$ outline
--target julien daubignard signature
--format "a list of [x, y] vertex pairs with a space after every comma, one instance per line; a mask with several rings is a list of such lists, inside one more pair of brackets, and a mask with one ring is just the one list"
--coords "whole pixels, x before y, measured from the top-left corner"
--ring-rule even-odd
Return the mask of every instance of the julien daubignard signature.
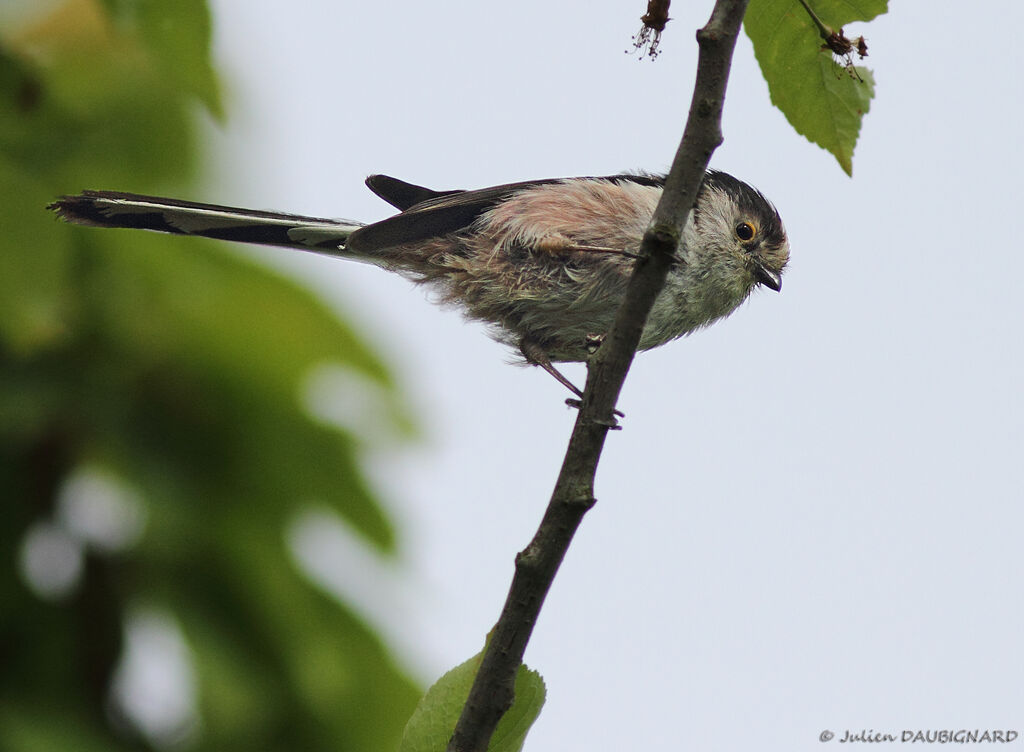
[[1010, 743], [1018, 738], [1019, 732], [1015, 730], [981, 729], [958, 729], [920, 730], [904, 729], [897, 734], [889, 732], [882, 732], [871, 729], [862, 729], [854, 732], [846, 728], [838, 738], [833, 732], [827, 730], [822, 732], [819, 737], [823, 743], [834, 739], [840, 743], [884, 743], [888, 742], [913, 743]]

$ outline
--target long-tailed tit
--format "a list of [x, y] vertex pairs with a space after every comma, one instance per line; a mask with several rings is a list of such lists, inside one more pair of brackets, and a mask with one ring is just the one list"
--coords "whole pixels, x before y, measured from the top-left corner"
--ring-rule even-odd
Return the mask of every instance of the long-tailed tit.
[[[541, 366], [579, 396], [579, 391], [551, 363], [587, 360], [611, 325], [665, 181], [660, 176], [625, 175], [538, 180], [469, 191], [436, 191], [378, 174], [366, 179], [369, 189], [401, 211], [398, 215], [370, 224], [243, 209], [99, 190], [62, 198], [49, 206], [67, 221], [90, 226], [135, 228], [300, 249], [375, 264], [433, 288], [443, 302], [460, 307], [469, 318], [487, 322], [495, 339], [518, 348], [528, 362]], [[724, 172], [708, 171], [685, 227], [677, 257], [643, 331], [639, 349], [653, 348], [708, 325], [734, 311], [759, 284], [778, 291], [790, 250], [779, 214], [761, 193]]]

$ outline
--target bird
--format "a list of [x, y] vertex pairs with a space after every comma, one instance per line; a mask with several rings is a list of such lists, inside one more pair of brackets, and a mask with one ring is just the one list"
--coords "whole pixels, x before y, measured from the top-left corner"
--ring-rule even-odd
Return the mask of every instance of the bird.
[[[664, 175], [625, 173], [607, 176], [539, 179], [473, 190], [435, 190], [380, 174], [367, 177], [366, 187], [400, 212], [374, 224], [247, 209], [113, 191], [90, 190], [60, 197], [47, 207], [68, 223], [97, 227], [139, 229], [296, 249], [377, 265], [432, 289], [440, 303], [461, 308], [467, 318], [487, 323], [491, 337], [517, 350], [525, 362], [542, 368], [580, 398], [583, 394], [554, 364], [588, 361], [611, 326], [666, 181]], [[639, 350], [651, 349], [701, 329], [733, 313], [759, 285], [778, 292], [791, 250], [779, 212], [761, 192], [723, 171], [708, 170], [686, 223], [663, 290], [654, 302], [639, 343]]]

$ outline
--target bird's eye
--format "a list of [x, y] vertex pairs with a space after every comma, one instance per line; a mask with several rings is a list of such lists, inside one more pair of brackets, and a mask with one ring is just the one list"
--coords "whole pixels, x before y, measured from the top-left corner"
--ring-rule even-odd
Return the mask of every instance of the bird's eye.
[[736, 236], [742, 241], [750, 241], [754, 236], [756, 231], [752, 225], [746, 222], [740, 222], [735, 228]]

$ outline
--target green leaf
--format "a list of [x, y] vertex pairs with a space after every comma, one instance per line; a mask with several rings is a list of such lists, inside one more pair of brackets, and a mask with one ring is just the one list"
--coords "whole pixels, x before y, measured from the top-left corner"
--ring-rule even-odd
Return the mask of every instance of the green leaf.
[[132, 25], [140, 33], [144, 47], [155, 59], [165, 75], [179, 86], [183, 92], [197, 96], [216, 118], [221, 118], [223, 113], [217, 80], [210, 59], [209, 48], [211, 37], [211, 26], [209, 12], [205, 0], [176, 0], [172, 3], [165, 0], [103, 0], [118, 23]]
[[[822, 49], [823, 39], [811, 16], [798, 0], [752, 0], [743, 22], [768, 85], [772, 101], [785, 115], [795, 130], [834, 155], [845, 172], [852, 175], [852, 157], [864, 115], [868, 112], [874, 93], [874, 77], [868, 68], [837, 63], [831, 51]], [[868, 21], [887, 10], [887, 0], [807, 0], [822, 23], [836, 31], [852, 21]]]
[[521, 664], [515, 683], [515, 702], [498, 724], [489, 746], [490, 752], [519, 752], [523, 747], [527, 734], [539, 715], [546, 698], [546, 687], [541, 674]]
[[[181, 498], [203, 500], [223, 495], [217, 514], [267, 515], [268, 524], [280, 526], [291, 520], [297, 502], [326, 504], [346, 519], [352, 527], [383, 550], [394, 550], [394, 533], [366, 485], [356, 463], [359, 438], [323, 424], [303, 409], [303, 385], [316, 368], [331, 362], [389, 387], [382, 365], [344, 324], [309, 292], [218, 244], [149, 234], [74, 229], [76, 235], [106, 242], [86, 246], [89, 274], [84, 277], [84, 305], [106, 340], [91, 353], [95, 364], [103, 361], [119, 379], [110, 391], [90, 390], [80, 408], [108, 422], [97, 449], [118, 467], [152, 487], [172, 485]], [[396, 420], [399, 409], [393, 393], [385, 406]]]
[[[93, 230], [65, 225], [44, 207], [57, 196], [92, 186], [187, 195], [196, 157], [196, 101], [217, 109], [215, 81], [209, 66], [207, 10], [200, 0], [65, 0], [0, 40], [0, 446], [0, 485], [4, 499], [0, 551], [10, 552], [0, 570], [0, 645], [18, 647], [5, 653], [1, 674], [0, 749], [97, 752], [150, 747], [111, 706], [111, 681], [119, 658], [124, 626], [138, 607], [166, 615], [186, 641], [199, 717], [193, 752], [248, 750], [321, 752], [394, 749], [420, 692], [355, 606], [321, 590], [294, 556], [294, 525], [312, 509], [334, 513], [384, 557], [394, 555], [398, 535], [362, 471], [363, 434], [399, 437], [410, 432], [404, 405], [382, 363], [360, 337], [316, 296], [226, 245], [145, 233]], [[65, 483], [82, 467], [95, 468], [132, 490], [131, 504], [144, 523], [137, 538], [115, 551], [83, 540], [75, 544], [83, 568], [61, 600], [44, 600], [32, 589], [15, 555], [39, 528], [58, 529], [78, 540], [59, 504], [69, 504]], [[334, 388], [362, 407], [334, 426], [310, 406], [310, 385], [326, 370], [346, 376], [323, 387], [328, 401]]]
[[157, 53], [143, 46], [139, 29], [123, 22], [118, 28], [97, 0], [68, 0], [9, 38], [0, 50], [0, 151], [11, 166], [62, 192], [73, 192], [85, 187], [114, 186], [125, 190], [147, 191], [192, 177], [196, 163], [195, 115], [196, 95], [180, 82], [185, 70], [197, 67], [187, 58], [181, 58], [179, 71], [171, 61], [156, 60]]
[[[482, 660], [481, 652], [446, 673], [431, 687], [420, 702], [405, 728], [399, 752], [444, 752], [452, 734]], [[538, 716], [546, 698], [545, 684], [539, 673], [521, 664], [515, 682], [515, 699], [513, 705], [500, 721], [488, 747], [489, 752], [518, 752], [522, 749], [527, 733]]]
[[[400, 721], [411, 711], [417, 694], [378, 638], [347, 609], [309, 583], [291, 562], [280, 532], [256, 519], [246, 523], [240, 510], [218, 527], [225, 544], [218, 550], [203, 544], [192, 549], [200, 558], [188, 566], [175, 556], [170, 572], [158, 561], [144, 571], [150, 585], [179, 616], [191, 647], [197, 674], [204, 740], [207, 749], [264, 749], [268, 741], [288, 734], [291, 750], [395, 749], [400, 733]], [[208, 574], [199, 582], [184, 583], [182, 579], [193, 565]]]
[[50, 199], [51, 189], [34, 176], [19, 169], [0, 156], [0, 225], [4, 230], [0, 235], [0, 342], [16, 353], [23, 354], [55, 346], [65, 340], [68, 335], [66, 320], [68, 313], [71, 255], [71, 246], [65, 231], [52, 221], [26, 221], [27, 216], [43, 220], [41, 209]]
[[9, 698], [0, 709], [0, 749], [22, 752], [45, 752], [49, 750], [59, 750], [63, 752], [112, 752], [113, 748], [89, 719], [76, 715], [73, 708], [34, 706], [25, 702], [22, 698]]

